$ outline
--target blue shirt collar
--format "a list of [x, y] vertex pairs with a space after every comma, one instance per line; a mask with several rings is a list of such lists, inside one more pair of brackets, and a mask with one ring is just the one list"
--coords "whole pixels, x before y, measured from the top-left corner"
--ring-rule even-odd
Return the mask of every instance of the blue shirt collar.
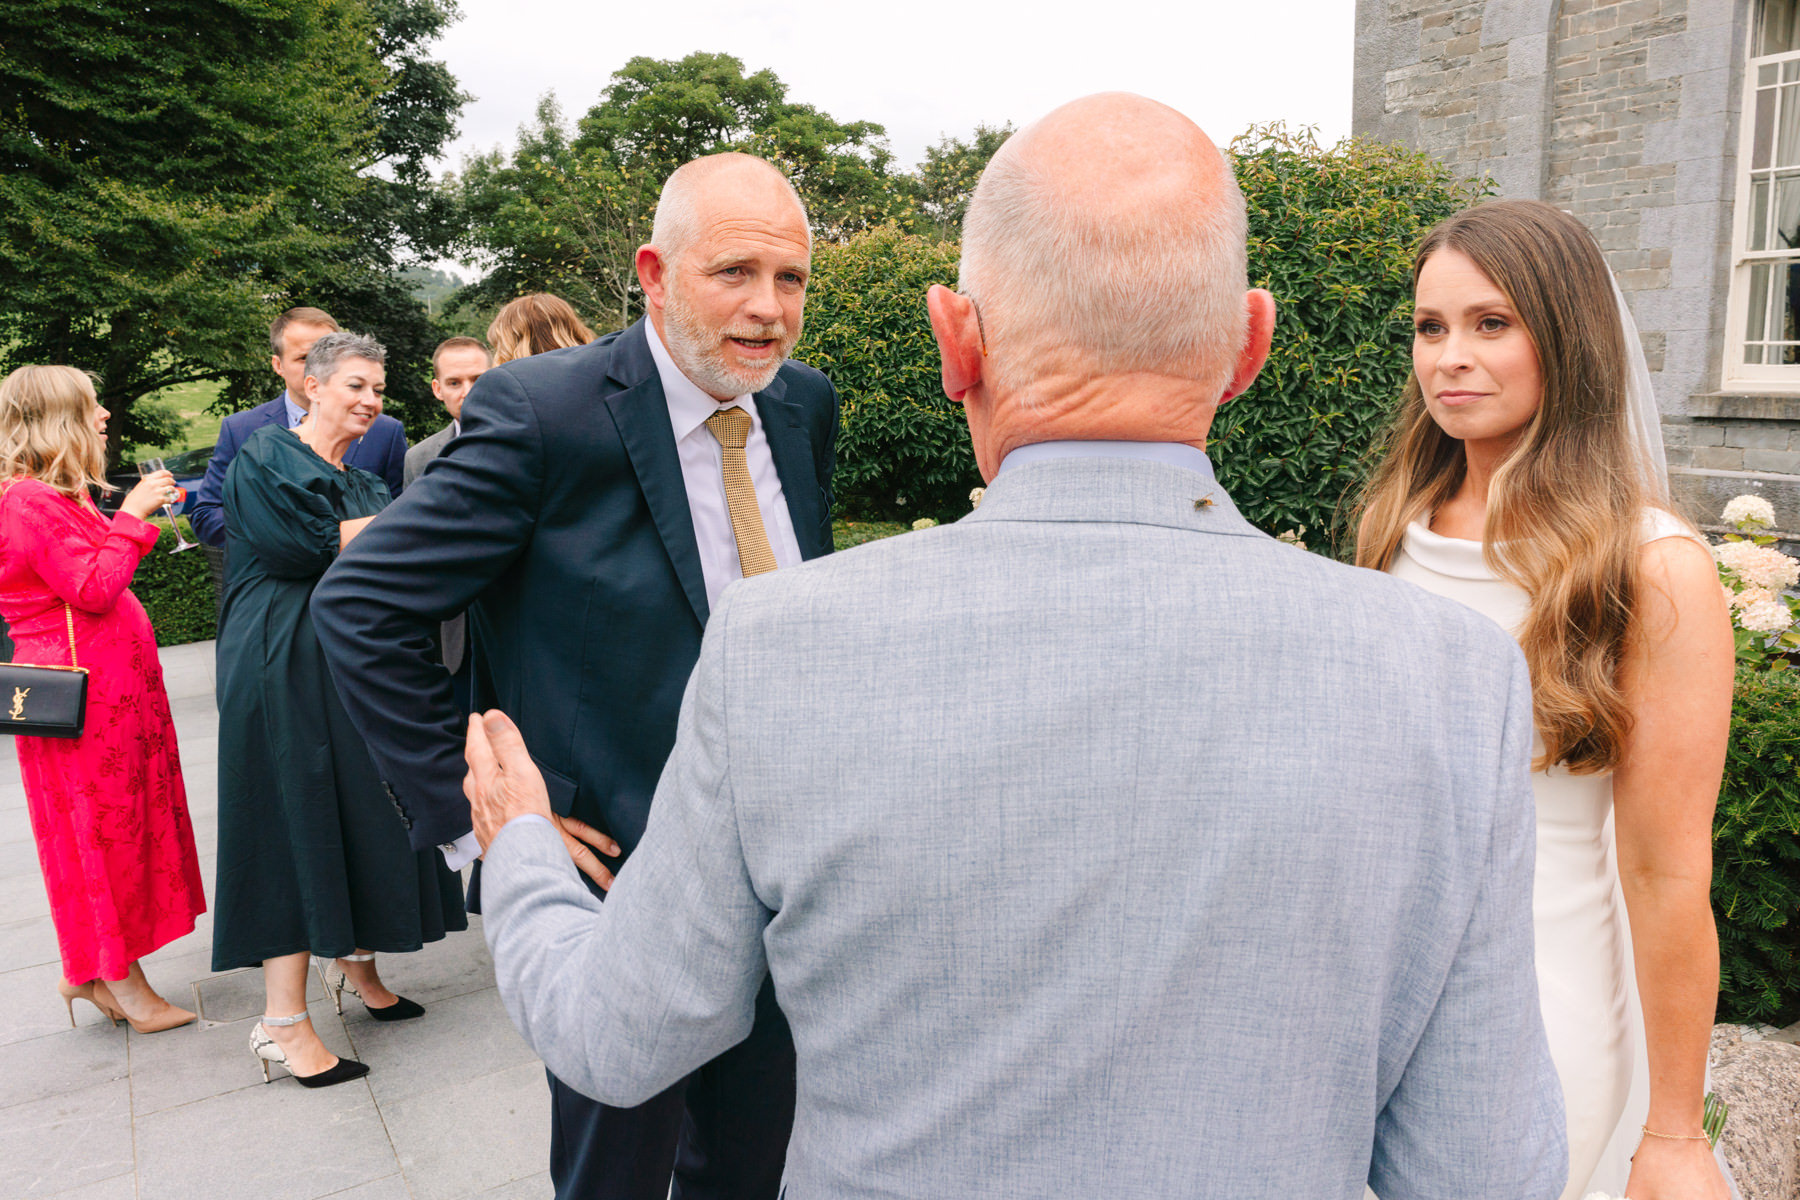
[[281, 395], [285, 409], [287, 428], [294, 429], [306, 415], [307, 411], [296, 404], [285, 388]]
[[1185, 443], [1063, 440], [1028, 444], [1011, 451], [1003, 460], [997, 473], [1002, 474], [1012, 468], [1034, 462], [1065, 458], [1129, 458], [1159, 462], [1199, 473], [1214, 482], [1213, 468], [1205, 452]]

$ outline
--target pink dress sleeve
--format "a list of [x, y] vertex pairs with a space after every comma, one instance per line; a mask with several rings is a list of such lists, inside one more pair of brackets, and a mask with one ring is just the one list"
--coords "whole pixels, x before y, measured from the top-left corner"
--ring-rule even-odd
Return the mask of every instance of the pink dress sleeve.
[[102, 526], [95, 515], [83, 511], [78, 503], [33, 480], [10, 486], [0, 507], [7, 544], [18, 548], [27, 564], [61, 600], [84, 612], [99, 614], [110, 610], [128, 586], [141, 558], [153, 548], [161, 531], [155, 526], [120, 511], [107, 526]]

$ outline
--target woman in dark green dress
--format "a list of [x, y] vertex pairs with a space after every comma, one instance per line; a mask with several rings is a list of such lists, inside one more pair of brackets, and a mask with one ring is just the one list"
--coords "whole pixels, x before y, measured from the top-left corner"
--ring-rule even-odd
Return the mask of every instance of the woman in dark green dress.
[[309, 956], [338, 959], [333, 990], [349, 987], [379, 1020], [421, 1016], [423, 1008], [386, 990], [376, 973], [373, 952], [408, 952], [466, 926], [459, 880], [435, 851], [415, 852], [361, 739], [342, 706], [315, 636], [307, 605], [314, 586], [339, 552], [390, 500], [385, 484], [373, 474], [343, 466], [343, 454], [381, 412], [385, 351], [367, 336], [332, 332], [309, 352], [305, 383], [310, 415], [294, 430], [270, 425], [251, 435], [233, 461], [223, 488], [228, 551], [227, 585], [218, 641], [217, 690], [220, 717], [219, 828], [213, 969], [263, 965], [267, 997], [265, 1015], [252, 1032], [251, 1049], [265, 1064], [280, 1063], [305, 1086], [326, 1086], [366, 1074], [367, 1066], [331, 1055], [307, 1021], [305, 995]]

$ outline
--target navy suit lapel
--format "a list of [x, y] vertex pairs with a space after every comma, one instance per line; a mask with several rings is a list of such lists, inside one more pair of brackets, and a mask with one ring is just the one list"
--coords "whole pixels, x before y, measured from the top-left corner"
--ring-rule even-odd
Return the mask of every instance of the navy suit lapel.
[[617, 429], [662, 542], [698, 621], [704, 626], [709, 614], [705, 583], [684, 480], [664, 393], [640, 322], [620, 335], [608, 374], [622, 389], [605, 397], [605, 405]]
[[777, 377], [765, 391], [757, 394], [755, 400], [774, 464], [780, 479], [802, 559], [818, 557], [825, 552], [819, 545], [819, 488], [811, 445], [802, 426], [800, 406], [785, 398], [786, 382]]

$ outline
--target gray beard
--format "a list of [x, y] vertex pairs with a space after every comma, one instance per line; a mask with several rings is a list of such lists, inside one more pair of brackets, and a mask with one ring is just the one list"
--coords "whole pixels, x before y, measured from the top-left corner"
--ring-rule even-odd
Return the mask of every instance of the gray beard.
[[665, 343], [673, 361], [686, 377], [710, 395], [730, 398], [762, 391], [771, 383], [785, 360], [785, 356], [775, 359], [766, 367], [753, 370], [737, 370], [726, 364], [723, 347], [714, 340], [676, 290], [671, 288], [665, 297]]

